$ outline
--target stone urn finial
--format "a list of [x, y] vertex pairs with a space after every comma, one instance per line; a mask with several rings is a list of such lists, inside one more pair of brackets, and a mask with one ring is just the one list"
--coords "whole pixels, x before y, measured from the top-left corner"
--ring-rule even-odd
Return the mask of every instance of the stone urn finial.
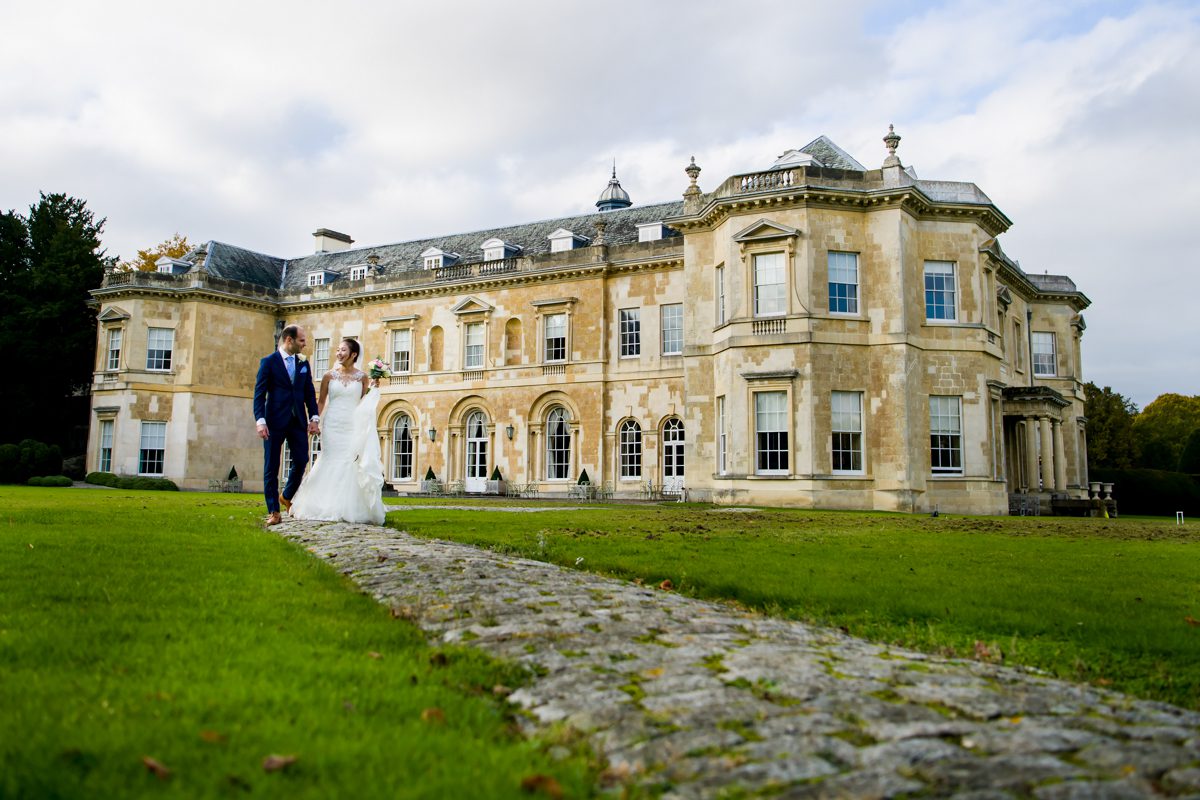
[[888, 155], [884, 163], [883, 167], [900, 166], [901, 162], [896, 154], [897, 149], [902, 137], [894, 132], [894, 126], [890, 123], [888, 134], [882, 137], [888, 152]]
[[690, 180], [690, 184], [685, 190], [683, 194], [685, 205], [685, 211], [692, 213], [699, 210], [702, 198], [702, 192], [697, 183], [698, 177], [701, 171], [701, 167], [696, 164], [694, 156], [692, 156], [689, 164], [684, 170]]

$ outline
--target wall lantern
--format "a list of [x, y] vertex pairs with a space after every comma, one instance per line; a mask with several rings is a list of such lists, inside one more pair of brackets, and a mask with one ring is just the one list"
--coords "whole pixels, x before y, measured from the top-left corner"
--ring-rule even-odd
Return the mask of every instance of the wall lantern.
[[512, 440], [514, 435], [514, 426], [510, 424], [506, 426], [505, 431], [508, 440]]
[[427, 432], [429, 440], [432, 442], [436, 440], [436, 428], [430, 427]]

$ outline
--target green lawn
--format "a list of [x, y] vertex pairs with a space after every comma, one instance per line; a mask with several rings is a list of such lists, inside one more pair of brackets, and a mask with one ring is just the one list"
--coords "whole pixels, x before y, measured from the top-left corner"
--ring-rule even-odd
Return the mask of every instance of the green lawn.
[[524, 514], [426, 509], [411, 507], [389, 514], [389, 524], [420, 535], [492, 547], [569, 566], [590, 569], [655, 585], [666, 579], [690, 595], [731, 600], [778, 615], [839, 627], [873, 640], [935, 652], [1035, 666], [1065, 678], [1090, 682], [1200, 710], [1200, 534], [1192, 527], [1177, 528], [1173, 520], [1141, 519], [982, 518], [764, 509], [738, 512], [699, 505], [613, 506]]
[[[0, 798], [231, 797], [529, 797], [520, 784], [539, 775], [551, 777], [568, 796], [587, 796], [594, 776], [583, 752], [558, 762], [545, 754], [552, 743], [521, 740], [492, 687], [518, 685], [523, 675], [465, 649], [429, 649], [420, 631], [383, 609], [310, 554], [259, 527], [262, 501], [251, 496], [0, 487]], [[269, 773], [262, 765], [268, 755], [296, 756], [294, 764]], [[148, 770], [142, 759], [149, 757], [172, 771], [164, 780]]]

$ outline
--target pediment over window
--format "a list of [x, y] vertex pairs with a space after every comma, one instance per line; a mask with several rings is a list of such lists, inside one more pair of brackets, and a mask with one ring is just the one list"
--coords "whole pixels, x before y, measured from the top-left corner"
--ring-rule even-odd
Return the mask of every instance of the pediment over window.
[[451, 311], [456, 314], [487, 313], [494, 311], [494, 307], [474, 297], [467, 297], [451, 308]]
[[114, 306], [110, 306], [98, 316], [98, 321], [103, 322], [116, 322], [130, 319], [130, 314], [119, 307]]
[[787, 238], [799, 237], [801, 232], [796, 228], [762, 218], [733, 236], [733, 242], [746, 243], [775, 240]]

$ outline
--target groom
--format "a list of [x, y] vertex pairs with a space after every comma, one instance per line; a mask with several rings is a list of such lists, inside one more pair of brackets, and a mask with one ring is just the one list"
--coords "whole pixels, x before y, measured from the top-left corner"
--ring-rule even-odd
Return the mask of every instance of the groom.
[[[267, 525], [275, 525], [281, 521], [280, 502], [288, 509], [299, 486], [309, 459], [308, 436], [318, 432], [317, 404], [310, 367], [300, 354], [306, 345], [305, 331], [295, 324], [283, 328], [277, 351], [261, 360], [254, 391], [253, 404], [258, 436], [264, 440], [264, 493], [268, 510]], [[286, 486], [280, 495], [278, 482], [281, 448], [284, 441], [288, 442], [293, 464]]]

